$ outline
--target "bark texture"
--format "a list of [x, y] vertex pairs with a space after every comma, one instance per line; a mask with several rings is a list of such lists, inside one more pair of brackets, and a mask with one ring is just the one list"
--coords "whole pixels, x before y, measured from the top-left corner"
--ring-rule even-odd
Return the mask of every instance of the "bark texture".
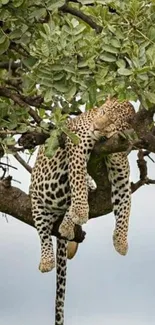
[[[92, 175], [96, 182], [98, 186], [96, 192], [91, 192], [89, 196], [90, 212], [90, 218], [95, 218], [99, 216], [104, 215], [112, 211], [110, 196], [110, 184], [107, 175], [106, 167], [103, 158], [98, 157], [94, 154], [91, 159], [89, 165], [88, 169], [90, 174]], [[31, 204], [29, 195], [24, 192], [20, 189], [11, 185], [11, 176], [10, 176], [0, 181], [0, 211], [7, 214], [12, 216], [23, 222], [32, 226], [34, 226], [34, 224], [31, 212]], [[82, 242], [85, 237], [85, 233], [80, 226], [75, 226], [75, 237], [73, 241]], [[54, 228], [52, 234], [53, 235], [60, 237], [58, 232], [58, 228], [60, 224], [62, 219], [61, 219], [56, 223]]]

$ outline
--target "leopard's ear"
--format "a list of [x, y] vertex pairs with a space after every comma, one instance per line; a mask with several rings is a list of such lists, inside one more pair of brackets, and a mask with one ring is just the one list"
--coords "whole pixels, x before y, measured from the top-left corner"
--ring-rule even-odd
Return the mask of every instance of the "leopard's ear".
[[78, 243], [77, 243], [73, 241], [74, 242], [68, 242], [67, 253], [67, 257], [68, 259], [72, 259], [75, 255], [78, 249]]

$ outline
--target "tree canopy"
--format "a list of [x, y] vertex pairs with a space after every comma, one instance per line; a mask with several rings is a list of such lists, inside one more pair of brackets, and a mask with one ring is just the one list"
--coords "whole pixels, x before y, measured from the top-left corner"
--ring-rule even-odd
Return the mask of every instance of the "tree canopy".
[[[71, 0], [49, 0], [45, 1], [37, 0], [0, 0], [0, 7], [0, 153], [1, 157], [11, 152], [31, 173], [31, 168], [19, 156], [20, 151], [29, 150], [30, 154], [37, 144], [46, 142], [47, 149], [46, 153], [50, 155], [53, 149], [59, 145], [63, 145], [63, 134], [67, 134], [75, 143], [77, 139], [66, 127], [65, 120], [70, 115], [78, 115], [81, 111], [81, 105], [85, 105], [86, 109], [103, 104], [108, 95], [115, 96], [120, 100], [140, 101], [140, 109], [132, 123], [134, 135], [123, 138], [117, 135], [104, 146], [98, 145], [95, 150], [100, 155], [131, 149], [146, 149], [145, 155], [141, 153], [139, 157], [144, 167], [144, 156], [150, 152], [155, 152], [155, 132], [153, 118], [155, 108], [155, 1], [141, 0], [118, 0], [114, 1], [106, 0]], [[92, 204], [91, 217], [111, 212], [110, 193], [110, 187], [107, 179], [95, 196]], [[100, 175], [104, 172], [104, 178], [106, 174], [105, 166], [98, 164], [95, 168], [95, 175], [100, 185]], [[140, 175], [141, 179], [133, 189], [134, 190], [148, 181], [146, 168]], [[9, 213], [17, 217], [13, 207], [8, 211], [7, 202], [5, 207], [1, 207], [1, 211]], [[23, 215], [23, 220], [32, 224], [21, 211], [19, 218]], [[101, 197], [105, 196], [104, 204], [98, 204]], [[90, 168], [94, 171], [94, 161], [92, 157]], [[1, 189], [2, 197], [4, 194], [4, 185]]]

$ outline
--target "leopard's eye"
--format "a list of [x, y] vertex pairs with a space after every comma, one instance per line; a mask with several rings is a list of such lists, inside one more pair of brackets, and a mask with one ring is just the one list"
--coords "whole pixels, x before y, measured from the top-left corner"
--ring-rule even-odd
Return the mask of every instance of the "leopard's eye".
[[104, 142], [108, 140], [109, 139], [105, 136], [101, 136], [100, 141], [100, 142]]
[[94, 131], [100, 131], [100, 129], [96, 127], [95, 126]]

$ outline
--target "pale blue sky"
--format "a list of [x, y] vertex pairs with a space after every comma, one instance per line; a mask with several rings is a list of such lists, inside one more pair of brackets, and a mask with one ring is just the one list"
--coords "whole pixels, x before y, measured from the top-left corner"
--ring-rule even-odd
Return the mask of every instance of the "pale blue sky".
[[[114, 223], [114, 218], [112, 214], [93, 220], [89, 221], [85, 228], [87, 232], [87, 236], [85, 241], [81, 246], [75, 258], [68, 263], [68, 271], [67, 288], [65, 310], [65, 325], [153, 325], [155, 321], [155, 227], [155, 186], [151, 185], [142, 188], [132, 196], [132, 209], [130, 221], [129, 238], [129, 251], [127, 256], [123, 257], [116, 253], [112, 244], [112, 234]], [[0, 259], [1, 263], [0, 272], [0, 325], [40, 325], [44, 324], [49, 325], [54, 325], [55, 279], [55, 271], [46, 274], [42, 274], [38, 271], [38, 267], [40, 250], [39, 240], [36, 231], [32, 228], [8, 216], [8, 224], [4, 218], [0, 217]], [[22, 182], [20, 187], [27, 192], [29, 181], [29, 174], [20, 166], [18, 171], [10, 171], [14, 178]], [[137, 177], [136, 157], [133, 153], [131, 159], [131, 179], [135, 181]], [[150, 177], [155, 178], [155, 165], [149, 161], [149, 169]]]

